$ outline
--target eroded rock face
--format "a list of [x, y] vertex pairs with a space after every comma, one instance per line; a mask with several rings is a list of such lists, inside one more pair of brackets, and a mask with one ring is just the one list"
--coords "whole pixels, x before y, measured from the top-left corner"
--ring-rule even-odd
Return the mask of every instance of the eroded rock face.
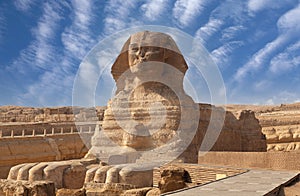
[[29, 182], [25, 181], [9, 180], [0, 179], [0, 195], [11, 196], [54, 196], [55, 194], [55, 187], [53, 182], [41, 181]]
[[166, 168], [164, 168], [162, 169], [161, 174], [161, 179], [158, 184], [161, 193], [165, 193], [168, 192], [173, 191], [187, 187], [186, 183], [186, 179], [185, 177], [187, 174], [187, 170], [186, 172], [183, 168], [174, 166], [170, 166]]
[[282, 104], [278, 106], [262, 106], [240, 105], [231, 105], [226, 108], [236, 113], [240, 110], [247, 108], [253, 110], [261, 125], [263, 134], [266, 136], [267, 148], [268, 151], [289, 151], [300, 150], [300, 103], [296, 103], [292, 104]]

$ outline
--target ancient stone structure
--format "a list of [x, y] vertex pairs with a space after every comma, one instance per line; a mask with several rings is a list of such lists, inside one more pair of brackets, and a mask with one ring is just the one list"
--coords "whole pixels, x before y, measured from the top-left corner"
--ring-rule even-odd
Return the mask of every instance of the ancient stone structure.
[[[112, 186], [118, 192], [134, 188], [151, 187], [153, 182], [153, 167], [161, 165], [172, 161], [179, 162], [197, 163], [200, 145], [206, 133], [210, 131], [221, 131], [221, 137], [213, 147], [213, 150], [242, 151], [262, 151], [266, 149], [265, 139], [262, 134], [257, 120], [251, 111], [243, 111], [238, 119], [229, 112], [225, 113], [224, 109], [207, 104], [197, 104], [184, 92], [183, 85], [184, 74], [187, 70], [187, 65], [173, 39], [167, 34], [146, 31], [134, 34], [126, 42], [112, 67], [112, 74], [117, 86], [116, 94], [109, 102], [103, 118], [102, 127], [99, 122], [95, 129], [95, 133], [91, 142], [92, 146], [84, 159], [52, 162], [40, 162], [18, 165], [11, 169], [8, 178], [14, 180], [52, 180], [57, 188], [72, 188], [77, 189], [85, 183], [92, 194], [99, 189], [110, 192]], [[90, 119], [88, 113], [82, 112], [81, 118]], [[223, 127], [224, 120], [221, 115], [225, 114], [225, 123]], [[219, 124], [221, 130], [214, 130]]]
[[[148, 162], [149, 160], [143, 161], [143, 158], [164, 161], [162, 160], [172, 161], [182, 154], [180, 159], [185, 162], [191, 162], [193, 158], [182, 153], [184, 148], [195, 156], [198, 152], [200, 141], [199, 141], [188, 148], [188, 145], [196, 134], [199, 120], [198, 107], [189, 96], [186, 95], [183, 89], [183, 78], [187, 68], [186, 63], [178, 48], [172, 38], [165, 34], [145, 31], [134, 34], [127, 41], [123, 47], [121, 53], [116, 60], [112, 67], [112, 73], [117, 85], [117, 89], [115, 97], [109, 102], [104, 114], [101, 136], [94, 140], [93, 144], [88, 156], [91, 154], [102, 160], [110, 157], [104, 157], [116, 154], [124, 157], [117, 163]], [[111, 145], [106, 141], [111, 140]], [[148, 157], [151, 153], [154, 157]]]
[[36, 181], [31, 183], [25, 181], [21, 181], [7, 180], [0, 179], [0, 195], [3, 196], [54, 196], [55, 194], [55, 187], [53, 182], [40, 181]]
[[267, 143], [267, 151], [295, 151], [300, 150], [300, 103], [295, 103], [293, 104], [282, 104], [278, 106], [262, 106], [240, 105], [233, 105], [227, 106], [227, 109], [235, 113], [246, 108], [253, 110], [261, 125], [263, 134], [265, 134]]

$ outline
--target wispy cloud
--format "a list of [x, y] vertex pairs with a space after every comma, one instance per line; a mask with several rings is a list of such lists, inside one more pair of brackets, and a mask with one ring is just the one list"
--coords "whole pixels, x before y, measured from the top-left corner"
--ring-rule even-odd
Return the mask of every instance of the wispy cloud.
[[227, 66], [229, 61], [230, 61], [230, 57], [235, 49], [236, 49], [243, 45], [243, 42], [241, 41], [231, 41], [233, 42], [229, 42], [216, 49], [211, 52], [212, 57], [215, 62], [219, 67], [223, 67]]
[[27, 12], [28, 11], [37, 3], [36, 0], [14, 0], [14, 4], [17, 10], [24, 12]]
[[265, 80], [257, 81], [253, 82], [253, 89], [256, 91], [261, 91], [259, 92], [263, 91], [266, 91], [268, 87], [269, 88], [272, 84], [272, 81], [267, 79], [263, 79]]
[[246, 6], [244, 2], [238, 1], [227, 0], [222, 3], [211, 12], [209, 20], [206, 24], [198, 29], [195, 35], [196, 35], [197, 40], [198, 39], [204, 44], [209, 40], [211, 36], [212, 36], [219, 31], [221, 31], [222, 27], [226, 25], [227, 24], [231, 24], [231, 28], [228, 28], [227, 31], [223, 32], [224, 38], [225, 39], [227, 35], [229, 40], [229, 36], [234, 36], [234, 33], [243, 29], [243, 25], [242, 25], [245, 20], [245, 6]]
[[212, 35], [218, 31], [223, 24], [223, 21], [218, 19], [210, 19], [209, 22], [199, 29], [197, 31], [195, 37], [199, 40], [200, 40], [202, 44], [205, 44], [208, 39], [209, 41], [209, 39]]
[[241, 32], [246, 29], [244, 26], [240, 25], [235, 25], [237, 26], [231, 26], [222, 30], [222, 35], [221, 39], [224, 43], [224, 41], [229, 41], [233, 39]]
[[92, 1], [87, 1], [73, 0], [72, 3], [72, 23], [70, 26], [66, 27], [61, 37], [65, 51], [66, 56], [72, 57], [80, 59], [84, 57], [88, 51], [96, 41], [92, 33], [90, 28], [93, 23], [93, 17], [95, 17], [93, 13], [93, 6]]
[[286, 41], [286, 37], [282, 36], [280, 36], [275, 40], [265, 45], [265, 46], [252, 56], [251, 60], [246, 63], [246, 64], [239, 68], [237, 72], [234, 77], [235, 80], [240, 81], [245, 77], [248, 73], [256, 71], [267, 61], [277, 48], [282, 46]]
[[170, 0], [147, 0], [141, 7], [142, 12], [143, 12], [145, 17], [150, 21], [159, 20], [163, 13], [166, 9], [168, 6]]
[[274, 57], [272, 59], [270, 63], [270, 68], [269, 68], [271, 72], [277, 74], [286, 72], [292, 70], [292, 69], [297, 67], [300, 66], [300, 41], [299, 41], [296, 43], [291, 45], [286, 49], [285, 50]]
[[201, 12], [205, 7], [206, 3], [208, 3], [208, 1], [204, 0], [177, 0], [175, 3], [173, 10], [173, 17], [175, 18], [179, 25], [180, 25], [184, 27], [190, 25], [190, 24]]
[[56, 57], [55, 54], [55, 50], [52, 44], [52, 40], [54, 39], [55, 34], [58, 27], [58, 22], [61, 18], [57, 11], [61, 9], [59, 4], [55, 3], [44, 3], [42, 7], [43, 13], [41, 17], [38, 22], [36, 27], [32, 29], [32, 34], [34, 39], [29, 45], [29, 46], [20, 53], [20, 57], [13, 63], [13, 67], [18, 68], [18, 70], [22, 72], [29, 64], [33, 68], [40, 68], [47, 69], [46, 64], [53, 61]]
[[[114, 33], [129, 26], [129, 24], [133, 22], [133, 18], [130, 16], [138, 13], [138, 11], [134, 9], [138, 3], [137, 0], [128, 1], [118, 0], [110, 0], [107, 4], [105, 8], [106, 18], [105, 16], [104, 23], [105, 29], [105, 33], [108, 34]], [[138, 21], [137, 18], [136, 21]]]
[[268, 43], [251, 57], [251, 58], [245, 65], [238, 69], [237, 73], [235, 74], [234, 78], [239, 81], [245, 77], [248, 73], [253, 72], [257, 70], [263, 66], [265, 64], [269, 64], [269, 59], [270, 61], [275, 54], [276, 56], [276, 52], [287, 44], [287, 42], [296, 36], [299, 36], [300, 26], [300, 6], [297, 6], [297, 7], [287, 12], [279, 18], [278, 23], [277, 21], [277, 26], [279, 33], [279, 34], [276, 39]]
[[[29, 60], [35, 59], [37, 65], [41, 64], [45, 66], [45, 70], [34, 83], [32, 83], [25, 88], [27, 92], [19, 97], [19, 103], [29, 103], [35, 105], [49, 105], [49, 103], [55, 105], [70, 104], [72, 99], [72, 86], [76, 69], [78, 66], [81, 60], [95, 43], [95, 40], [90, 28], [91, 24], [94, 22], [93, 5], [90, 1], [79, 1], [75, 0], [70, 4], [64, 2], [60, 3], [45, 3], [43, 10], [43, 15], [39, 21], [37, 26], [33, 31], [33, 35], [35, 36], [35, 40], [21, 55], [21, 59], [29, 64]], [[51, 41], [53, 37], [59, 37], [60, 33], [57, 29], [59, 22], [61, 18], [60, 13], [66, 13], [66, 8], [71, 10], [70, 14], [71, 24], [65, 28], [61, 34], [62, 48], [57, 48]], [[30, 103], [31, 98], [36, 97], [35, 103]]]
[[250, 13], [253, 12], [257, 12], [261, 11], [265, 9], [277, 9], [285, 5], [291, 4], [292, 3], [297, 1], [293, 0], [287, 0], [283, 1], [279, 0], [249, 0], [248, 3], [248, 8]]

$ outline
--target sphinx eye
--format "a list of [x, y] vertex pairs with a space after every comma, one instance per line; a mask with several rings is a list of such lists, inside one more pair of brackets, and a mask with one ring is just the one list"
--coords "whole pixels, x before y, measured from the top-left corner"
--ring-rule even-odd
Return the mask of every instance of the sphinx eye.
[[129, 46], [129, 50], [132, 52], [137, 52], [138, 50], [138, 48], [136, 44], [130, 44]]

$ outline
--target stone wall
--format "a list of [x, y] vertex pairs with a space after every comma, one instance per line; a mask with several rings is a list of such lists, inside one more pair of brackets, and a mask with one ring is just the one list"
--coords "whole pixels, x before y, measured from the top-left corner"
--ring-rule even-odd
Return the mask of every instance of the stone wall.
[[212, 151], [255, 151], [257, 152], [262, 151], [266, 151], [266, 141], [264, 136], [261, 131], [261, 127], [258, 120], [255, 116], [254, 112], [249, 110], [243, 110], [236, 114], [231, 113], [233, 112], [227, 111], [225, 113], [225, 119], [223, 123], [218, 119], [210, 119], [212, 110], [214, 110], [217, 114], [222, 113], [222, 108], [209, 105], [210, 104], [199, 104], [200, 110], [200, 117], [199, 128], [203, 134], [207, 131], [208, 123], [209, 125], [210, 120], [212, 124], [217, 123], [222, 123], [222, 129], [218, 138], [211, 150]]
[[300, 151], [284, 152], [279, 152], [273, 151], [275, 152], [209, 152], [204, 155], [198, 157], [198, 163], [203, 164], [220, 165], [224, 165], [242, 168], [262, 168], [278, 170], [300, 170], [299, 158], [300, 156]]
[[300, 103], [295, 103], [293, 104], [283, 104], [276, 106], [265, 106], [243, 105], [229, 105], [225, 108], [232, 112], [236, 115], [240, 111], [246, 109], [250, 109], [254, 111], [256, 116], [259, 120], [259, 122], [262, 127], [262, 132], [266, 135], [267, 143], [267, 151], [289, 151], [300, 150]]
[[[0, 178], [6, 178], [10, 168], [15, 165], [23, 163], [38, 162], [52, 161], [59, 160], [66, 160], [71, 159], [82, 158], [86, 154], [88, 150], [84, 144], [81, 137], [77, 134], [65, 134], [61, 135], [50, 135], [45, 137], [43, 136], [30, 137], [30, 140], [26, 137], [5, 138], [1, 138], [0, 147]], [[86, 141], [90, 141], [91, 133], [85, 133]]]
[[75, 119], [81, 121], [97, 121], [103, 119], [103, 113], [106, 107], [97, 106], [99, 107], [93, 108], [74, 107], [68, 106], [64, 107], [40, 108], [29, 107], [15, 106], [0, 106], [0, 123], [17, 122], [47, 122], [73, 122]]

